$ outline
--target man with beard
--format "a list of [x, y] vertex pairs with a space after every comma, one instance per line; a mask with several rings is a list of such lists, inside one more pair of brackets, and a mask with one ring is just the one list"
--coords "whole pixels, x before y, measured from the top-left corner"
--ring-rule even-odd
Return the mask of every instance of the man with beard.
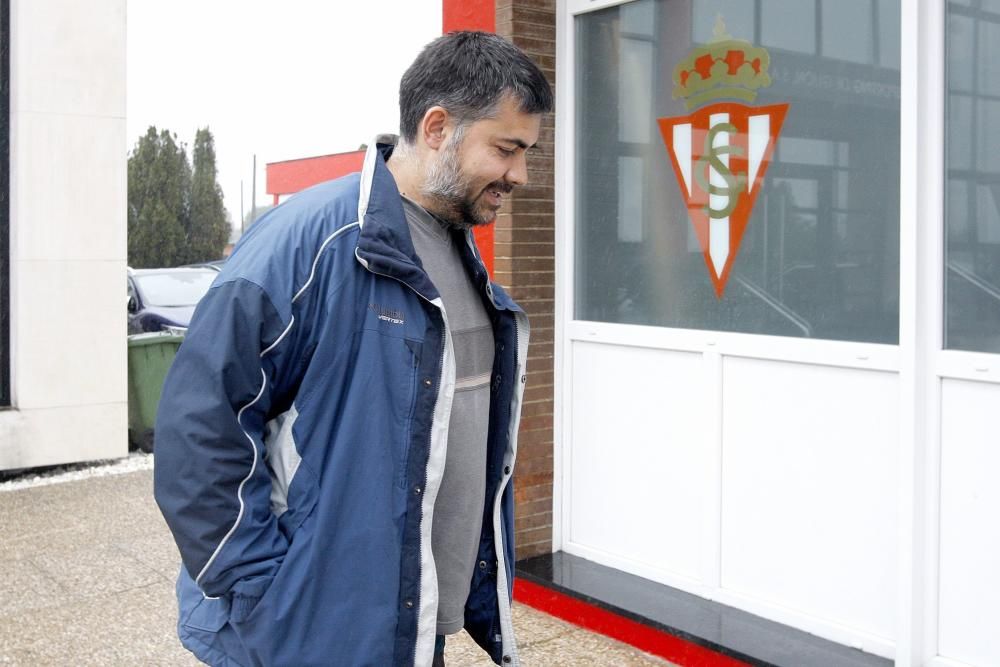
[[497, 664], [519, 664], [510, 613], [513, 557], [513, 491], [510, 484], [525, 377], [528, 327], [524, 312], [486, 274], [470, 229], [493, 222], [505, 196], [527, 180], [526, 153], [538, 140], [541, 116], [552, 109], [552, 92], [538, 68], [517, 48], [493, 34], [458, 31], [428, 44], [404, 75], [400, 85], [401, 137], [381, 137], [370, 147], [362, 172], [302, 192], [260, 219], [247, 233], [199, 306], [165, 383], [156, 428], [155, 495], [183, 556], [178, 588], [181, 642], [206, 663], [230, 665], [443, 665], [444, 637], [465, 628]]

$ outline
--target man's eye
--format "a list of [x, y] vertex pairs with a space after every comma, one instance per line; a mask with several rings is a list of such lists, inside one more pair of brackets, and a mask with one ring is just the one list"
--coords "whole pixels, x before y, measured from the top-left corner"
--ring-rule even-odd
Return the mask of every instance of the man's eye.
[[507, 149], [502, 147], [498, 147], [498, 151], [503, 155], [507, 157], [513, 157], [516, 153], [516, 149]]

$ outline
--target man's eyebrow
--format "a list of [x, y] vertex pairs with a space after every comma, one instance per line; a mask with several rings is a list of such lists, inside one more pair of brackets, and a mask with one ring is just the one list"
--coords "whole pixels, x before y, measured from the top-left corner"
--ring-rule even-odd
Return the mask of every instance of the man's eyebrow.
[[522, 149], [533, 149], [537, 147], [537, 142], [529, 146], [527, 143], [517, 138], [507, 138], [501, 137], [500, 140], [501, 141], [513, 144], [517, 146]]

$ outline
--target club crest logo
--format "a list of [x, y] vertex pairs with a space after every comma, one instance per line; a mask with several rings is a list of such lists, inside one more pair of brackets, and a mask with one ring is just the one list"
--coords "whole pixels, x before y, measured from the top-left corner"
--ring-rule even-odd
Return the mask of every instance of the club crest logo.
[[684, 98], [689, 116], [658, 119], [658, 123], [718, 298], [722, 297], [756, 199], [758, 195], [789, 105], [751, 106], [742, 102], [753, 102], [759, 89], [772, 84], [768, 71], [770, 58], [767, 50], [728, 36], [720, 16], [716, 23], [713, 41], [694, 49], [674, 70], [673, 98]]

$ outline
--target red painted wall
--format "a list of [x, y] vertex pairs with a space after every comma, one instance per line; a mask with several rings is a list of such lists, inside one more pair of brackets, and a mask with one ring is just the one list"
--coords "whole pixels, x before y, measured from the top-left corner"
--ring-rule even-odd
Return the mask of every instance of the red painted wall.
[[274, 196], [275, 204], [279, 195], [293, 194], [318, 183], [337, 178], [347, 174], [361, 170], [365, 153], [364, 150], [316, 157], [298, 159], [266, 164], [266, 192]]
[[[476, 30], [490, 32], [495, 32], [495, 0], [442, 0], [442, 33], [460, 30]], [[492, 276], [494, 264], [494, 224], [486, 227], [478, 227], [473, 230], [480, 253], [488, 270]]]
[[443, 0], [443, 33], [458, 30], [477, 30], [489, 32], [495, 32], [495, 0]]

